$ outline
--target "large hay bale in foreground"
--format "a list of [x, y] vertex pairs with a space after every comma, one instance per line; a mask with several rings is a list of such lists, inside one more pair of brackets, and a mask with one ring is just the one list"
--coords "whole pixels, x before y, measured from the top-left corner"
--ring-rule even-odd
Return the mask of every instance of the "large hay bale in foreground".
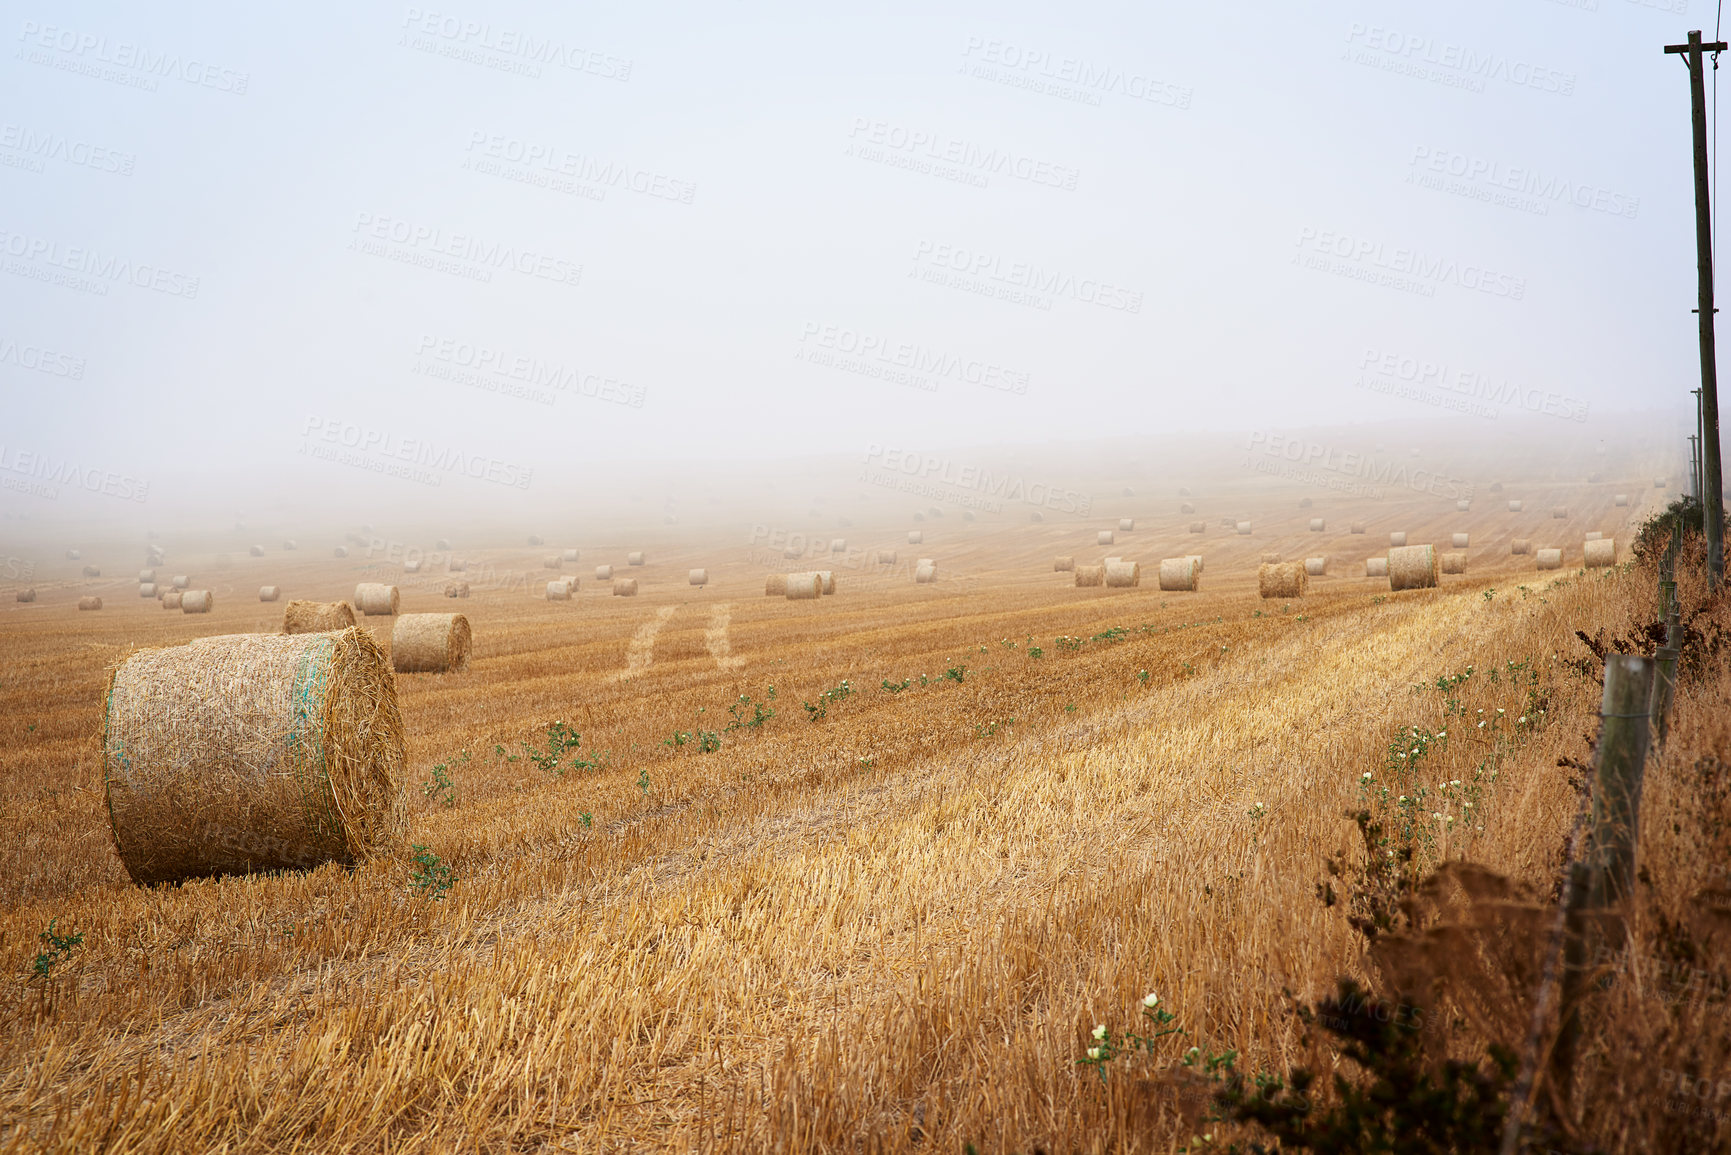
[[1562, 565], [1563, 551], [1559, 548], [1540, 548], [1536, 554], [1536, 570], [1551, 570], [1560, 569]]
[[571, 600], [572, 592], [568, 583], [562, 580], [553, 580], [546, 583], [545, 592], [545, 598], [549, 601], [564, 601]]
[[707, 584], [708, 578], [706, 569], [702, 568], [698, 568], [689, 570], [688, 579], [690, 585], [701, 587]]
[[465, 615], [420, 613], [401, 615], [393, 625], [391, 651], [392, 668], [399, 673], [446, 673], [467, 670], [473, 636]]
[[260, 586], [259, 595], [260, 602], [276, 602], [280, 597], [280, 587], [273, 585]]
[[1451, 539], [1451, 544], [1454, 549], [1468, 549], [1470, 537], [1469, 533], [1453, 533]]
[[1321, 518], [1312, 518], [1309, 522], [1309, 532], [1324, 532], [1326, 524], [1325, 519]]
[[621, 578], [614, 581], [612, 589], [613, 596], [628, 597], [635, 597], [638, 592], [638, 581], [634, 578]]
[[1095, 587], [1102, 586], [1104, 582], [1104, 566], [1098, 565], [1077, 565], [1074, 570], [1074, 584], [1078, 587]]
[[36, 591], [32, 588], [17, 591], [15, 600], [20, 603], [33, 603], [36, 599]]
[[470, 587], [467, 581], [448, 582], [444, 588], [444, 595], [449, 598], [468, 598], [470, 594]]
[[400, 598], [398, 587], [381, 583], [359, 583], [356, 588], [353, 601], [354, 606], [365, 616], [392, 616], [398, 612]]
[[800, 572], [786, 575], [786, 588], [785, 597], [789, 600], [809, 600], [821, 597], [822, 591], [822, 578], [817, 572]]
[[628, 566], [636, 567], [640, 567], [646, 564], [644, 551], [632, 551], [628, 553], [627, 560]]
[[1519, 500], [1510, 500], [1507, 504], [1509, 512], [1522, 512], [1523, 508], [1523, 503]]
[[337, 634], [308, 636], [236, 635], [203, 639], [195, 644], [139, 651], [115, 667], [108, 681], [103, 747], [105, 785], [116, 850], [135, 883], [146, 884], [200, 877], [363, 861], [402, 834], [406, 811], [398, 780], [404, 764], [404, 744], [392, 677], [379, 646], [365, 630], [349, 629]]
[[139, 593], [142, 598], [156, 598], [158, 591], [155, 583], [142, 583], [139, 587]]
[[1446, 552], [1440, 556], [1440, 567], [1441, 573], [1455, 575], [1466, 573], [1467, 555], [1463, 552]]
[[80, 598], [77, 604], [77, 608], [81, 611], [89, 611], [100, 610], [102, 607], [102, 599], [97, 596], [85, 596]]
[[1328, 560], [1326, 556], [1308, 557], [1304, 562], [1305, 570], [1308, 577], [1317, 577], [1326, 575]]
[[307, 600], [293, 600], [285, 606], [284, 631], [285, 635], [296, 635], [325, 632], [345, 629], [356, 626], [356, 618], [352, 607], [346, 602], [323, 603]]
[[1511, 555], [1519, 555], [1532, 554], [1533, 546], [1531, 539], [1513, 539], [1511, 542]]
[[163, 593], [160, 598], [160, 603], [165, 610], [180, 610], [183, 592], [178, 590], [170, 590]]
[[1401, 548], [1406, 546], [1407, 539], [1407, 535], [1405, 531], [1395, 531], [1390, 533], [1390, 548]]
[[1597, 568], [1613, 566], [1616, 561], [1616, 549], [1614, 539], [1602, 538], [1585, 542], [1584, 549], [1584, 561], [1587, 568]]
[[935, 562], [929, 559], [922, 559], [915, 569], [915, 581], [919, 584], [930, 584], [936, 582], [936, 571]]
[[1104, 565], [1104, 585], [1113, 588], [1129, 588], [1138, 587], [1140, 582], [1140, 568], [1138, 563], [1120, 560], [1116, 560]]
[[1303, 596], [1307, 586], [1307, 575], [1303, 565], [1296, 562], [1261, 564], [1258, 571], [1259, 594], [1263, 598], [1294, 598]]
[[1075, 568], [1075, 564], [1074, 557], [1070, 555], [1059, 556], [1054, 559], [1053, 568], [1053, 572], [1073, 572]]
[[1384, 557], [1368, 558], [1365, 563], [1366, 578], [1388, 578], [1388, 559]]
[[777, 597], [775, 596], [785, 597], [787, 592], [787, 575], [783, 573], [773, 573], [766, 576], [765, 587], [765, 596]]
[[1391, 590], [1430, 588], [1438, 585], [1438, 560], [1434, 546], [1426, 544], [1391, 548], [1388, 555], [1388, 565]]
[[1206, 523], [1203, 521], [1195, 521], [1188, 524], [1188, 532], [1195, 534], [1201, 534], [1206, 532]]
[[1185, 555], [1191, 560], [1195, 561], [1196, 572], [1200, 575], [1204, 570], [1202, 555]]
[[1197, 557], [1192, 556], [1162, 559], [1159, 566], [1158, 577], [1158, 586], [1161, 591], [1176, 592], [1193, 592], [1198, 589], [1200, 568]]
[[607, 582], [613, 580], [613, 565], [597, 565], [596, 570], [595, 577], [597, 581]]
[[1628, 494], [1617, 494], [1614, 498], [1614, 505], [1618, 507], [1626, 507], [1628, 504]]
[[210, 612], [214, 605], [214, 596], [211, 590], [187, 590], [182, 592], [181, 608], [184, 613], [193, 614], [201, 614]]

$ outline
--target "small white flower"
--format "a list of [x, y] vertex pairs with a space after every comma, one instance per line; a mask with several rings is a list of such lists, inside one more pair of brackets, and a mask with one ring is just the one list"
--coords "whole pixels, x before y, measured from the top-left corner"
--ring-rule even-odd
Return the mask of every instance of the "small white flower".
[[1462, 783], [1460, 779], [1451, 779], [1451, 784], [1455, 786], [1460, 786]]
[[1373, 777], [1371, 772], [1365, 772], [1361, 775], [1363, 780], [1369, 780]]
[[1107, 1034], [1107, 1030], [1104, 1024], [1100, 1024], [1095, 1027], [1092, 1033], [1092, 1037], [1097, 1040], [1104, 1040]]
[[1524, 724], [1527, 720], [1527, 716], [1523, 715], [1519, 717], [1518, 722]]
[[1155, 1007], [1160, 1002], [1157, 993], [1153, 992], [1149, 992], [1142, 1000], [1144, 1007], [1151, 1008]]
[[1092, 1047], [1087, 1049], [1087, 1057], [1091, 1060], [1098, 1060], [1102, 1050], [1098, 1047]]
[[1484, 720], [1480, 720], [1477, 724], [1478, 728], [1484, 728], [1485, 724]]
[[1463, 808], [1469, 809], [1473, 807], [1473, 803], [1469, 801], [1463, 803]]
[[1445, 824], [1452, 824], [1455, 820], [1454, 816], [1449, 816], [1445, 818]]
[[1496, 712], [1499, 714], [1505, 713], [1505, 710], [1502, 708], [1498, 708]]

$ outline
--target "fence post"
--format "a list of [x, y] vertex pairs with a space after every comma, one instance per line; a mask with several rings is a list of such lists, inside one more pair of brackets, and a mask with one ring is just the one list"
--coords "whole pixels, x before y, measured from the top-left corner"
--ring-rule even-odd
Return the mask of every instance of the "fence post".
[[1650, 730], [1652, 745], [1663, 746], [1668, 730], [1668, 716], [1674, 695], [1676, 674], [1682, 639], [1682, 630], [1677, 609], [1673, 606], [1667, 612], [1666, 643], [1656, 651], [1653, 687], [1650, 709]]
[[1638, 655], [1616, 654], [1606, 656], [1601, 711], [1602, 725], [1595, 759], [1591, 825], [1586, 860], [1593, 873], [1589, 905], [1602, 908], [1615, 905], [1633, 895], [1640, 798], [1645, 759], [1649, 742], [1655, 661]]

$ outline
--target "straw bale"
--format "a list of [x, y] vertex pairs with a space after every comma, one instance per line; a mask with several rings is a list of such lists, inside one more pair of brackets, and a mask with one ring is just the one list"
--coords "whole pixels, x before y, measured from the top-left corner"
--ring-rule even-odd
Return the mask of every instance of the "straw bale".
[[595, 577], [597, 581], [611, 581], [613, 577], [613, 567], [610, 565], [598, 565], [596, 568]]
[[1235, 527], [1238, 535], [1250, 535], [1252, 532], [1252, 523], [1246, 520], [1237, 522]]
[[1196, 572], [1200, 575], [1203, 571], [1203, 559], [1201, 555], [1185, 555], [1195, 562]]
[[1104, 567], [1099, 565], [1077, 565], [1074, 571], [1074, 584], [1078, 587], [1097, 587], [1104, 585]]
[[1552, 519], [1566, 519], [1568, 515], [1567, 506], [1558, 506], [1552, 508], [1551, 515]]
[[784, 547], [783, 556], [785, 560], [796, 560], [803, 556], [804, 551], [803, 547], [790, 544]]
[[393, 625], [391, 651], [393, 670], [398, 673], [451, 673], [467, 670], [472, 642], [470, 623], [463, 614], [416, 613], [399, 616]]
[[406, 561], [403, 567], [405, 573], [412, 574], [420, 572], [422, 565], [421, 560], [417, 559], [416, 560]]
[[558, 555], [548, 555], [543, 558], [543, 569], [556, 570], [562, 567], [562, 558]]
[[626, 597], [635, 597], [638, 592], [638, 581], [634, 578], [618, 578], [613, 583], [612, 590], [613, 596]]
[[549, 601], [563, 601], [571, 599], [572, 593], [569, 584], [562, 580], [547, 581], [545, 588], [545, 598]]
[[1440, 569], [1442, 574], [1462, 574], [1466, 573], [1467, 554], [1463, 552], [1444, 552], [1440, 558]]
[[884, 565], [894, 565], [898, 557], [898, 552], [894, 550], [881, 550], [876, 552], [876, 558], [878, 563]]
[[1067, 555], [1054, 557], [1053, 572], [1073, 572], [1075, 568], [1075, 561], [1073, 556]]
[[148, 582], [139, 584], [139, 593], [142, 598], [155, 598], [158, 592], [155, 583]]
[[1561, 568], [1563, 551], [1559, 548], [1542, 548], [1536, 552], [1536, 569], [1541, 570], [1553, 570]]
[[1134, 518], [1120, 518], [1118, 525], [1118, 530], [1124, 532], [1130, 532], [1134, 531]]
[[82, 571], [83, 576], [87, 578], [97, 578], [101, 576], [101, 571], [99, 567], [94, 565], [85, 565]]
[[174, 575], [171, 583], [174, 589], [185, 591], [190, 585], [190, 578], [186, 575]]
[[213, 592], [209, 590], [189, 590], [183, 592], [181, 602], [182, 612], [190, 614], [200, 614], [207, 613], [213, 608], [214, 602]]
[[936, 571], [935, 562], [925, 558], [915, 569], [915, 582], [921, 584], [927, 584], [934, 583], [936, 579]]
[[297, 547], [297, 542], [293, 539], [284, 539], [281, 548], [285, 551], [294, 551]]
[[643, 551], [632, 551], [628, 553], [627, 562], [628, 566], [633, 566], [640, 567], [645, 565], [645, 555]]
[[170, 590], [163, 593], [160, 597], [160, 603], [165, 610], [180, 610], [184, 592], [177, 590]]
[[562, 551], [561, 558], [563, 562], [570, 563], [576, 563], [580, 561], [580, 551], [575, 548], [567, 548]]
[[1596, 568], [1612, 566], [1616, 563], [1616, 549], [1614, 539], [1600, 539], [1584, 542], [1584, 561], [1587, 568]]
[[275, 585], [260, 586], [259, 595], [260, 602], [276, 602], [280, 597], [280, 587]]
[[1328, 560], [1326, 556], [1308, 557], [1304, 563], [1307, 577], [1326, 576], [1327, 564]]
[[1199, 559], [1193, 556], [1161, 559], [1158, 574], [1158, 586], [1161, 591], [1196, 591], [1199, 587], [1199, 578], [1200, 572]]
[[1628, 494], [1617, 494], [1614, 498], [1614, 505], [1620, 507], [1626, 507], [1628, 504]]
[[701, 568], [689, 570], [688, 581], [690, 585], [702, 587], [708, 583], [707, 569]]
[[1456, 508], [1458, 512], [1469, 512], [1471, 507], [1471, 501], [1468, 499], [1461, 499], [1456, 501]]
[[1603, 539], [1604, 535], [1601, 531], [1592, 531], [1585, 534], [1585, 541], [1589, 542]]
[[340, 559], [348, 557], [348, 549], [344, 546], [336, 546], [333, 551], [333, 556]]
[[765, 596], [778, 596], [785, 597], [787, 592], [787, 573], [773, 573], [766, 576], [765, 587]]
[[1510, 500], [1507, 504], [1508, 512], [1522, 512], [1523, 508], [1523, 503], [1519, 500]]
[[1406, 547], [1407, 536], [1406, 532], [1402, 531], [1395, 531], [1390, 533], [1390, 544], [1391, 548]]
[[1360, 535], [1365, 534], [1367, 529], [1366, 523], [1362, 521], [1355, 521], [1350, 524], [1349, 529], [1349, 534]]
[[1324, 532], [1326, 524], [1325, 519], [1321, 518], [1312, 518], [1309, 522], [1309, 530], [1312, 532]]
[[786, 574], [786, 588], [785, 597], [789, 600], [809, 600], [821, 597], [822, 591], [822, 578], [817, 572], [799, 572]]
[[1193, 503], [1186, 502], [1181, 504], [1180, 511], [1183, 514], [1194, 514], [1196, 510]]
[[916, 531], [909, 531], [907, 535], [907, 544], [915, 544], [913, 545], [923, 544], [923, 531], [914, 530]]
[[452, 557], [447, 560], [447, 572], [467, 572], [468, 564], [466, 559]]
[[1451, 542], [1452, 549], [1465, 549], [1469, 547], [1470, 534], [1463, 532], [1452, 533]]
[[78, 609], [82, 611], [87, 610], [100, 610], [102, 607], [102, 598], [95, 596], [84, 596], [79, 599], [78, 604]]
[[1280, 552], [1270, 551], [1266, 551], [1261, 554], [1259, 560], [1261, 564], [1277, 564], [1281, 562], [1282, 558]]
[[265, 556], [265, 548], [261, 545], [255, 544], [249, 548], [249, 555], [255, 557], [261, 557]]
[[365, 616], [383, 616], [396, 615], [401, 600], [397, 586], [381, 583], [364, 583], [357, 584], [352, 604]]
[[1307, 585], [1307, 576], [1304, 566], [1297, 562], [1262, 564], [1258, 571], [1259, 594], [1263, 598], [1295, 598], [1304, 596]]
[[1384, 557], [1368, 558], [1365, 563], [1366, 577], [1379, 577], [1386, 578], [1388, 574], [1388, 559]]
[[527, 538], [527, 544], [531, 547], [541, 547], [544, 543], [543, 538], [537, 535], [529, 535]]
[[833, 595], [835, 592], [835, 581], [833, 571], [817, 571], [821, 581], [821, 592], [825, 595]]
[[1519, 555], [1530, 554], [1534, 551], [1531, 539], [1513, 539], [1511, 542], [1511, 555]]
[[449, 598], [468, 598], [470, 594], [470, 587], [467, 581], [453, 581], [446, 584], [444, 588], [444, 595]]
[[847, 548], [847, 543], [845, 538], [837, 538], [830, 541], [830, 553], [844, 553]]
[[306, 600], [289, 601], [285, 608], [284, 633], [288, 635], [296, 635], [340, 630], [355, 626], [356, 620], [353, 608], [347, 602], [336, 602], [324, 603]]
[[1104, 581], [1106, 586], [1113, 588], [1130, 588], [1140, 586], [1140, 568], [1138, 563], [1120, 560], [1116, 560], [1104, 565]]
[[81, 551], [74, 548], [68, 548], [65, 555], [68, 560], [81, 560]]
[[1434, 587], [1438, 585], [1438, 562], [1434, 545], [1425, 544], [1392, 548], [1387, 556], [1391, 590], [1401, 590]]
[[153, 583], [157, 580], [155, 569], [144, 569], [139, 572], [138, 580], [141, 584], [146, 583]]
[[1097, 545], [1110, 545], [1115, 543], [1115, 537], [1113, 531], [1107, 530], [1097, 532]]
[[435, 548], [441, 551], [447, 551], [452, 548], [451, 543], [447, 538], [439, 538], [436, 543]]
[[1206, 532], [1206, 523], [1202, 521], [1189, 522], [1188, 530], [1190, 533], [1199, 534]]
[[34, 602], [36, 598], [36, 592], [33, 588], [16, 591], [16, 601], [22, 603], [27, 603]]

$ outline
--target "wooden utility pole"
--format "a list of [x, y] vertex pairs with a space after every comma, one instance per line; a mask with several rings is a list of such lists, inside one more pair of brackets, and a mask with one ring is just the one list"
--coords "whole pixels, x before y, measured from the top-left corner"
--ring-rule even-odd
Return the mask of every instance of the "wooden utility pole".
[[1709, 587], [1716, 590], [1723, 579], [1723, 479], [1721, 474], [1715, 355], [1713, 269], [1703, 53], [1725, 51], [1726, 42], [1703, 43], [1700, 31], [1691, 31], [1686, 44], [1665, 46], [1664, 53], [1684, 55], [1690, 74], [1696, 214], [1698, 281], [1698, 319], [1702, 383], [1700, 416], [1703, 438], [1704, 527], [1708, 552]]

